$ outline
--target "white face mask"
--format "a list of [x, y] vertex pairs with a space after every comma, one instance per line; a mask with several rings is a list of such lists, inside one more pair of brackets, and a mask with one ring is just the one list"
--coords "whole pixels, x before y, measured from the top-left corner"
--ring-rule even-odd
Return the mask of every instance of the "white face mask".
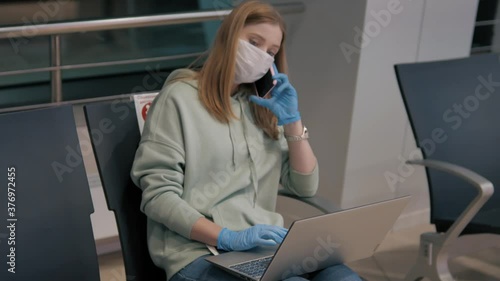
[[237, 53], [236, 57], [235, 72], [235, 84], [248, 83], [252, 83], [263, 77], [269, 70], [271, 68], [275, 58], [255, 46], [244, 40], [239, 39], [239, 44]]

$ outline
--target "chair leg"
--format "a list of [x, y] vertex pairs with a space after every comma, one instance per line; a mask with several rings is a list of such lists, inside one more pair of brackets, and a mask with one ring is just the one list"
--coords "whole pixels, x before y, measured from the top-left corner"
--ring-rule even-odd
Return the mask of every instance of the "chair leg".
[[446, 249], [443, 244], [444, 238], [442, 234], [436, 233], [425, 233], [421, 235], [420, 247], [417, 259], [415, 264], [405, 278], [404, 281], [421, 281], [424, 277], [434, 281], [456, 281], [451, 274], [448, 267], [448, 254]]

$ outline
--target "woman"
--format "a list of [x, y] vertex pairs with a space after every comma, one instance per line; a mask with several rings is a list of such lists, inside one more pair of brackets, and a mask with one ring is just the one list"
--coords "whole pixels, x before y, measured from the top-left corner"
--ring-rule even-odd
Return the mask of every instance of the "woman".
[[[156, 265], [166, 270], [168, 280], [240, 280], [204, 261], [210, 253], [207, 245], [225, 251], [241, 251], [264, 245], [274, 245], [281, 242], [286, 233], [281, 215], [275, 212], [278, 184], [299, 196], [314, 196], [318, 187], [318, 170], [316, 158], [308, 142], [298, 109], [297, 94], [285, 75], [286, 63], [284, 46], [285, 30], [283, 19], [271, 6], [257, 1], [246, 1], [239, 5], [223, 21], [207, 59], [200, 70], [177, 70], [171, 74], [150, 108], [131, 173], [132, 179], [143, 190], [141, 209], [148, 217], [148, 245], [151, 256]], [[255, 96], [253, 83], [264, 75], [273, 65], [273, 61], [281, 73], [273, 77], [278, 81], [269, 100]], [[314, 280], [360, 280], [356, 274], [342, 264], [311, 274]], [[307, 280], [300, 277], [293, 277], [286, 280]]]

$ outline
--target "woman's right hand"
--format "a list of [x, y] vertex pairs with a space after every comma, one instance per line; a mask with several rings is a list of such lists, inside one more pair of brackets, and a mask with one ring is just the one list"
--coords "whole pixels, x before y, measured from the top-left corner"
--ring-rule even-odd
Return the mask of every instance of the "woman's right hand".
[[261, 106], [268, 108], [278, 119], [278, 126], [284, 125], [295, 122], [301, 119], [298, 109], [298, 98], [296, 90], [290, 83], [287, 74], [279, 73], [275, 65], [273, 65], [276, 74], [272, 78], [278, 82], [271, 92], [271, 98], [267, 99], [259, 97], [256, 95], [251, 95], [249, 100]]
[[259, 246], [273, 246], [281, 243], [283, 240], [288, 230], [282, 227], [270, 225], [259, 224], [241, 231], [233, 231], [226, 228], [223, 228], [219, 234], [217, 241], [217, 248], [226, 251], [244, 251]]

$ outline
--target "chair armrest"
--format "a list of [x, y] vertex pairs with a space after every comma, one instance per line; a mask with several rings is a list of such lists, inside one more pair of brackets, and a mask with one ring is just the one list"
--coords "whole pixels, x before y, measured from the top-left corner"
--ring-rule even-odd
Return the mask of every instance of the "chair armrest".
[[322, 212], [325, 213], [332, 213], [341, 210], [341, 209], [337, 207], [334, 203], [325, 198], [319, 196], [307, 197], [300, 197], [290, 193], [284, 189], [279, 189], [278, 194], [278, 195], [294, 199], [305, 203], [311, 206], [316, 208]]
[[463, 230], [492, 195], [494, 191], [494, 187], [492, 183], [480, 175], [466, 168], [453, 164], [441, 161], [426, 159], [428, 160], [411, 160], [406, 162], [410, 164], [419, 165], [443, 171], [463, 179], [469, 182], [478, 190], [478, 194], [471, 202], [452, 225], [445, 234], [445, 239], [443, 246], [451, 242], [459, 236]]

